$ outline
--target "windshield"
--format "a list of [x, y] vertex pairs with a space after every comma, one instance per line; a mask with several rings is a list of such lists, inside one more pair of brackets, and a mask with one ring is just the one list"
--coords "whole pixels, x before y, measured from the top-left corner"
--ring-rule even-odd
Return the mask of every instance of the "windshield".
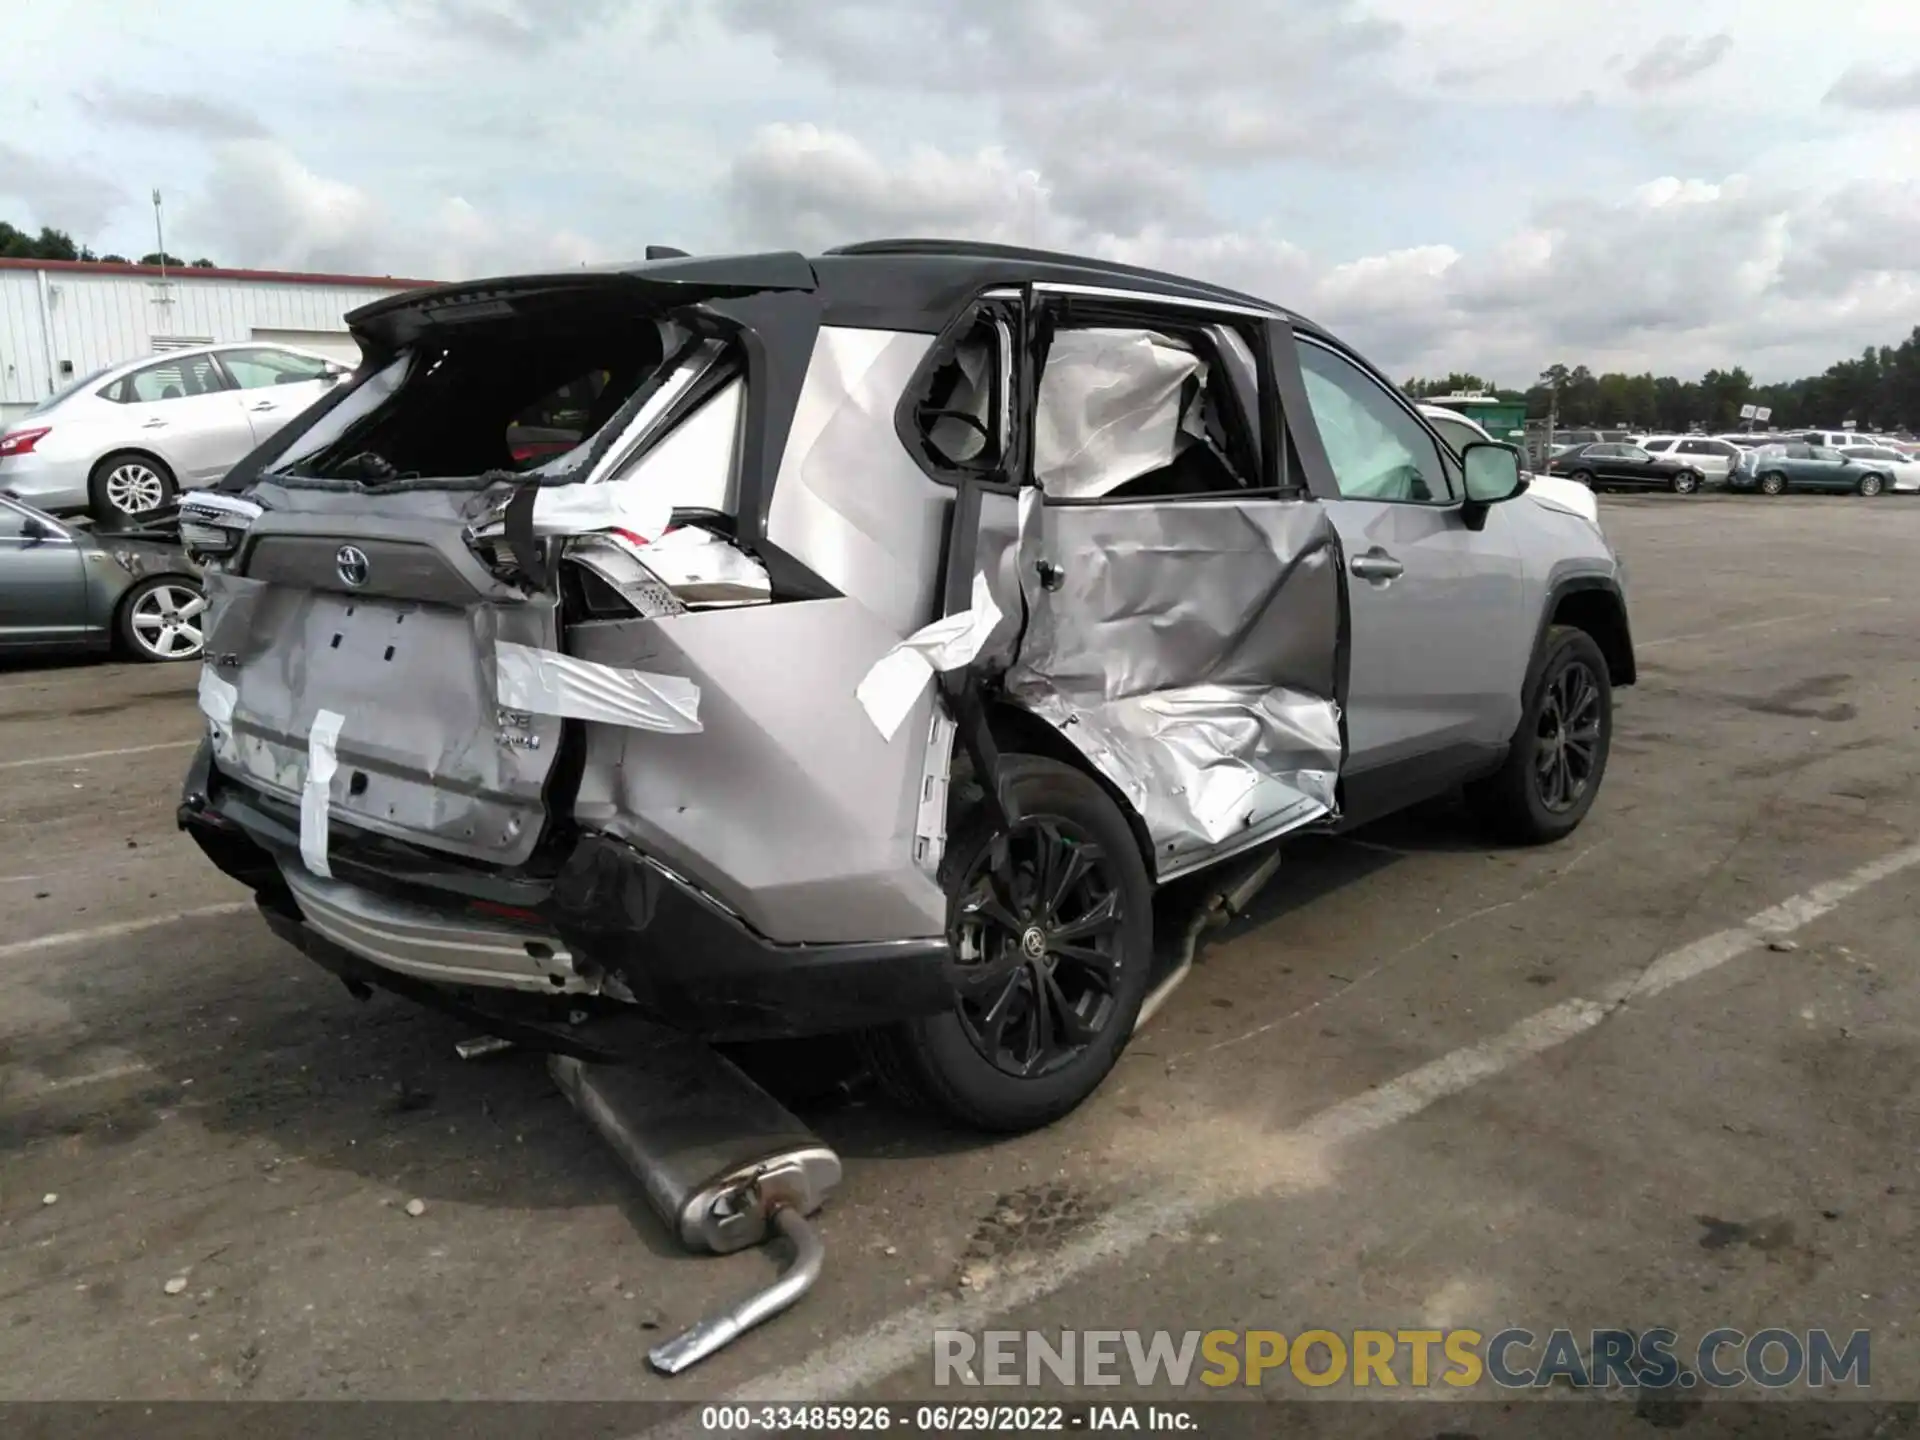
[[45, 413], [67, 400], [75, 394], [98, 381], [115, 367], [110, 366], [97, 369], [50, 395], [26, 412], [27, 415], [37, 415]]

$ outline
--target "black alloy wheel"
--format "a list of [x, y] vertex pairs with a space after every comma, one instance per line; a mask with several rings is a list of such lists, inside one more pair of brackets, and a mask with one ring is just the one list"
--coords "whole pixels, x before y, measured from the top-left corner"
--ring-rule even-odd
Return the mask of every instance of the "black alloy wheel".
[[947, 904], [952, 1003], [940, 1011], [866, 1033], [862, 1041], [877, 1080], [897, 1099], [975, 1129], [1016, 1133], [1044, 1126], [1072, 1111], [1099, 1087], [1127, 1044], [1146, 996], [1154, 959], [1153, 884], [1132, 824], [1114, 797], [1088, 773], [1048, 757], [1002, 751], [1002, 776], [1014, 818], [1003, 830], [977, 800], [960, 803], [939, 873]]
[[957, 1012], [965, 1033], [983, 1058], [1003, 1074], [1023, 1078], [1048, 1075], [1074, 1062], [1115, 1019], [1125, 898], [1103, 847], [1080, 827], [1058, 816], [1022, 819], [982, 850], [965, 879], [951, 939], [958, 968]]
[[1595, 776], [1601, 737], [1601, 691], [1597, 678], [1583, 659], [1571, 659], [1549, 682], [1540, 708], [1535, 739], [1534, 776], [1541, 803], [1550, 813], [1567, 814], [1579, 803]]

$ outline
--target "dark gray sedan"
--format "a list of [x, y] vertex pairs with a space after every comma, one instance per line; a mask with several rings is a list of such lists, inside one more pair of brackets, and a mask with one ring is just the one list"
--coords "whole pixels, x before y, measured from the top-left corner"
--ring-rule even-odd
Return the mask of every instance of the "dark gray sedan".
[[181, 550], [176, 534], [164, 528], [97, 531], [85, 524], [58, 520], [9, 497], [0, 496], [0, 656], [59, 649], [120, 649], [133, 658], [156, 662], [196, 660], [203, 650], [202, 615], [205, 603], [198, 575]]

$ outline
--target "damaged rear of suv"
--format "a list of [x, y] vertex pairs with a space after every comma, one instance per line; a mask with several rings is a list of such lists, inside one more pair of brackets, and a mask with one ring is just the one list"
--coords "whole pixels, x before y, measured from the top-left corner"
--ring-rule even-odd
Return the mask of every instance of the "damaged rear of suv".
[[717, 1041], [860, 1031], [884, 1077], [965, 1123], [1016, 1130], [1056, 1119], [1097, 1087], [1127, 1041], [1153, 984], [1155, 889], [1308, 828], [1354, 823], [1459, 784], [1515, 839], [1553, 840], [1580, 822], [1605, 773], [1613, 688], [1634, 678], [1618, 565], [1590, 520], [1526, 498], [1513, 451], [1490, 443], [1455, 452], [1361, 360], [1308, 322], [1233, 291], [1073, 257], [941, 242], [882, 242], [824, 254], [691, 259], [445, 287], [387, 299], [349, 317], [366, 359], [358, 375], [183, 509], [183, 534], [208, 573], [203, 743], [187, 777], [180, 820], [218, 866], [253, 888], [270, 926], [357, 990], [386, 987], [526, 1044], [604, 1059], [659, 1022]]

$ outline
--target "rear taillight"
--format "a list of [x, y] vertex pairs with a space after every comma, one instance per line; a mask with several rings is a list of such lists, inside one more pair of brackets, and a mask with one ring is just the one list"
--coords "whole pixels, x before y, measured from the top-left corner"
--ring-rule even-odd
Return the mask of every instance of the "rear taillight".
[[250, 501], [212, 491], [191, 492], [179, 504], [179, 531], [183, 547], [191, 559], [201, 562], [229, 555], [236, 551], [249, 526], [262, 512], [262, 507]]
[[32, 453], [39, 441], [50, 433], [50, 427], [39, 427], [13, 431], [0, 436], [0, 457], [17, 456]]

